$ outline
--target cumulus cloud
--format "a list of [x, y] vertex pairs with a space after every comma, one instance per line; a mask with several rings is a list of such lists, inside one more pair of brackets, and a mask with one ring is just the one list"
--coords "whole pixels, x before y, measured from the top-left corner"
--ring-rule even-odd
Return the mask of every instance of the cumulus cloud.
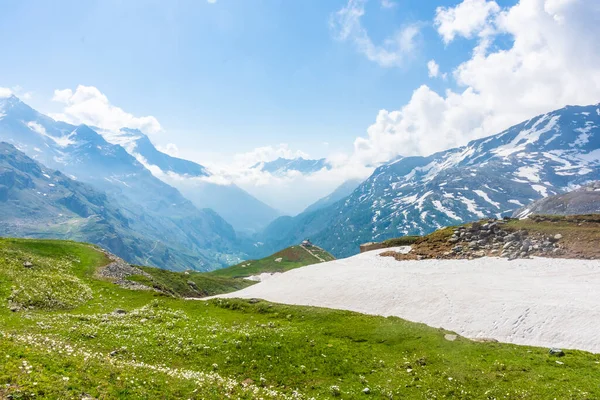
[[387, 8], [387, 9], [396, 7], [397, 5], [397, 3], [391, 0], [381, 0], [381, 7], [383, 8]]
[[458, 35], [467, 38], [471, 38], [476, 35], [485, 36], [493, 33], [492, 19], [501, 9], [495, 1], [479, 0], [465, 0], [456, 7], [438, 7], [436, 11], [435, 22], [438, 32], [446, 43], [450, 43]]
[[436, 62], [435, 60], [431, 60], [427, 63], [428, 73], [429, 77], [438, 77], [439, 73], [439, 66]]
[[179, 155], [179, 149], [177, 145], [173, 143], [169, 143], [165, 146], [156, 146], [158, 150], [169, 155], [173, 157], [178, 157]]
[[383, 67], [392, 67], [402, 65], [406, 58], [414, 52], [417, 46], [417, 40], [420, 34], [420, 28], [418, 24], [411, 24], [405, 26], [383, 41], [381, 45], [376, 45], [371, 39], [367, 31], [361, 24], [361, 19], [365, 13], [365, 4], [367, 0], [349, 0], [347, 5], [332, 15], [330, 19], [330, 26], [336, 38], [341, 41], [349, 41], [353, 42], [359, 52], [372, 61]]
[[12, 90], [8, 88], [0, 87], [0, 98], [4, 98], [9, 97], [13, 94]]
[[151, 116], [136, 117], [120, 108], [111, 104], [107, 97], [99, 90], [96, 87], [79, 85], [73, 92], [71, 89], [55, 90], [54, 95], [52, 100], [64, 105], [64, 109], [59, 113], [49, 115], [55, 119], [64, 121], [75, 125], [82, 124], [94, 126], [108, 130], [117, 131], [121, 128], [125, 127], [134, 129], [138, 129], [149, 134], [156, 134], [162, 130], [161, 125], [155, 117]]
[[[454, 16], [454, 23], [439, 31], [443, 41], [451, 40], [457, 33], [463, 36], [478, 35], [472, 57], [455, 68], [453, 75], [460, 90], [448, 90], [440, 95], [424, 84], [415, 90], [409, 102], [397, 111], [382, 110], [367, 131], [367, 136], [355, 140], [353, 157], [364, 164], [384, 162], [398, 155], [423, 155], [465, 144], [470, 140], [497, 133], [516, 123], [569, 104], [594, 104], [600, 102], [600, 41], [595, 39], [600, 36], [600, 3], [581, 0], [522, 0], [514, 6], [499, 10], [494, 2], [465, 0], [453, 9], [443, 9], [443, 15]], [[467, 18], [464, 10], [473, 8], [474, 4], [487, 11], [477, 13], [479, 24], [461, 26], [460, 21]], [[481, 43], [495, 40], [498, 34], [513, 41], [507, 48], [491, 51]]]

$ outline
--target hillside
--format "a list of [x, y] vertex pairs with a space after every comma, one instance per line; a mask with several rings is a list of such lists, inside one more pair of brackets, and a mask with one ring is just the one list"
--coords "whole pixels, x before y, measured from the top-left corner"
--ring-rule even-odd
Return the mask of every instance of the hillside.
[[319, 308], [281, 305], [253, 300], [213, 300], [209, 302], [187, 301], [147, 290], [132, 291], [95, 277], [98, 268], [110, 262], [105, 254], [88, 245], [70, 242], [2, 239], [0, 245], [0, 348], [4, 360], [0, 365], [0, 398], [169, 398], [222, 399], [225, 393], [234, 398], [306, 399], [311, 398], [364, 398], [367, 391], [373, 398], [570, 398], [579, 399], [599, 397], [597, 355], [575, 350], [565, 350], [566, 355], [560, 358], [548, 354], [548, 349], [471, 341], [461, 337], [446, 336], [451, 332], [401, 320]]
[[571, 215], [600, 213], [600, 181], [596, 181], [583, 186], [575, 190], [566, 193], [545, 197], [517, 210], [513, 213], [513, 217], [522, 218], [532, 215]]
[[304, 266], [332, 260], [335, 259], [331, 254], [316, 246], [305, 247], [301, 245], [296, 245], [285, 249], [262, 259], [245, 261], [239, 264], [210, 272], [209, 274], [215, 276], [236, 278], [239, 277], [245, 277], [267, 273], [283, 272]]
[[284, 247], [308, 236], [317, 244], [338, 257], [345, 257], [356, 253], [361, 243], [383, 240], [404, 235], [424, 235], [444, 226], [456, 225], [485, 218], [497, 218], [512, 214], [515, 210], [540, 198], [567, 191], [571, 188], [600, 178], [600, 105], [571, 106], [533, 118], [496, 135], [472, 141], [466, 145], [427, 156], [400, 157], [376, 169], [372, 175], [347, 197], [323, 209], [289, 218], [277, 220], [266, 229], [261, 241], [268, 245]]

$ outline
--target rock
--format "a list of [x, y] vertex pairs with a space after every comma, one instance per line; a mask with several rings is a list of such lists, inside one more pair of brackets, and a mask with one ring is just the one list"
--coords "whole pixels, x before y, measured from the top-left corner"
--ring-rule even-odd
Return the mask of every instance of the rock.
[[468, 244], [468, 247], [472, 249], [476, 249], [478, 246], [477, 242], [473, 241]]
[[277, 258], [273, 261], [279, 263], [283, 260], [282, 259], [281, 257]]
[[123, 315], [127, 314], [127, 311], [122, 309], [117, 309], [113, 311], [113, 314], [119, 315]]
[[454, 236], [452, 236], [449, 240], [448, 238], [448, 242], [451, 243], [457, 243], [459, 241], [458, 237]]
[[463, 250], [463, 246], [459, 245], [458, 245], [452, 248], [452, 250], [453, 252], [457, 253], [462, 251]]
[[481, 224], [478, 222], [473, 222], [471, 225], [471, 230], [473, 231], [477, 231], [481, 229]]
[[194, 290], [198, 291], [199, 290], [196, 283], [190, 280], [187, 281], [188, 286]]
[[487, 242], [484, 240], [479, 240], [476, 242], [479, 247], [481, 247], [485, 246]]
[[370, 389], [367, 387], [365, 387], [362, 391], [363, 394], [370, 394]]
[[549, 354], [554, 356], [561, 357], [565, 355], [564, 351], [562, 349], [558, 348], [550, 348], [549, 350]]
[[255, 298], [251, 298], [250, 300], [249, 298], [249, 303], [251, 304], [255, 304], [261, 301], [259, 300], [261, 299]]
[[529, 241], [527, 240], [525, 240], [522, 245], [521, 248], [522, 251], [524, 252], [528, 252], [531, 246]]
[[482, 343], [498, 343], [498, 340], [493, 338], [476, 338], [471, 340]]
[[33, 266], [33, 265], [30, 261], [26, 261], [23, 263], [23, 267], [28, 268], [32, 268]]
[[558, 241], [563, 238], [563, 235], [561, 234], [558, 234], [554, 235], [553, 239], [556, 241]]
[[458, 336], [454, 334], [446, 334], [445, 333], [444, 338], [449, 341], [454, 341], [456, 340]]
[[480, 251], [475, 251], [473, 254], [474, 257], [478, 257], [480, 258], [485, 256], [486, 254], [484, 250], [478, 250]]
[[509, 241], [507, 242], [503, 245], [503, 249], [505, 249], [505, 250], [513, 246], [516, 243], [513, 241]]

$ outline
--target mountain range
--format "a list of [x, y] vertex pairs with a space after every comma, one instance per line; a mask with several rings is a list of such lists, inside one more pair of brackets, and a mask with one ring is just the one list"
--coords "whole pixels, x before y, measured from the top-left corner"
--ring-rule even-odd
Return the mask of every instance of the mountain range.
[[307, 237], [339, 258], [357, 253], [360, 243], [405, 235], [422, 235], [444, 226], [455, 225], [482, 218], [509, 215], [515, 210], [537, 199], [562, 192], [600, 177], [600, 104], [586, 107], [572, 106], [533, 118], [496, 135], [472, 141], [465, 146], [451, 149], [424, 157], [400, 157], [380, 167], [348, 196], [326, 207], [314, 211], [308, 210], [295, 217], [281, 217], [269, 225], [260, 239], [272, 248], [284, 247]]
[[[232, 264], [248, 258], [260, 258], [308, 238], [338, 258], [356, 254], [360, 243], [406, 235], [422, 235], [444, 226], [455, 225], [483, 218], [509, 215], [535, 200], [568, 191], [600, 177], [600, 105], [566, 107], [531, 119], [492, 136], [472, 141], [463, 146], [425, 156], [399, 157], [378, 167], [366, 181], [348, 181], [294, 217], [284, 216], [235, 185], [218, 185], [208, 167], [160, 152], [142, 131], [124, 128], [114, 132], [83, 125], [76, 126], [44, 116], [13, 96], [0, 99], [0, 141], [4, 142], [0, 167], [0, 207], [3, 211], [0, 235], [68, 238], [100, 244], [128, 260], [175, 270], [189, 269], [208, 270]], [[293, 170], [306, 175], [332, 167], [324, 160], [308, 160], [300, 157], [256, 164], [252, 167], [276, 175], [285, 175]]]
[[315, 160], [309, 159], [305, 159], [302, 157], [291, 159], [279, 157], [276, 160], [268, 162], [258, 162], [250, 168], [270, 173], [276, 176], [282, 176], [286, 175], [290, 172], [298, 172], [302, 174], [307, 175], [317, 172], [323, 169], [331, 169], [331, 166], [325, 158]]
[[[112, 205], [118, 208], [129, 222], [129, 229], [152, 241], [153, 245], [146, 253], [147, 263], [171, 269], [181, 269], [193, 267], [197, 269], [209, 269], [234, 263], [244, 257], [233, 228], [213, 210], [197, 208], [176, 189], [153, 176], [151, 172], [120, 146], [108, 142], [98, 133], [86, 125], [75, 126], [54, 120], [37, 112], [14, 96], [0, 100], [0, 139], [11, 144], [45, 167], [60, 170], [72, 179], [89, 184], [96, 190], [105, 192]], [[173, 254], [181, 255], [182, 259], [175, 260]], [[134, 257], [124, 257], [129, 260]]]
[[194, 162], [174, 157], [157, 150], [146, 134], [138, 130], [124, 128], [117, 132], [111, 132], [104, 130], [98, 130], [107, 141], [119, 145], [125, 149], [157, 177], [166, 183], [176, 188], [197, 207], [213, 209], [238, 231], [250, 233], [258, 232], [280, 215], [278, 211], [257, 199], [235, 184], [211, 183], [212, 173], [205, 167]]

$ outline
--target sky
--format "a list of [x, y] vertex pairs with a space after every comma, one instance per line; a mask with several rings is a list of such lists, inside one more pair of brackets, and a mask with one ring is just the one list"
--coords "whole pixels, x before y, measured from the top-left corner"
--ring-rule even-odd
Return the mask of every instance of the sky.
[[[293, 214], [349, 178], [369, 176], [374, 167], [399, 155], [425, 155], [463, 144], [472, 139], [499, 132], [518, 122], [569, 104], [592, 104], [600, 101], [600, 8], [597, 0], [300, 0], [220, 0], [158, 1], [90, 0], [86, 1], [0, 0], [0, 91], [15, 93], [35, 108], [60, 120], [112, 128], [125, 125], [144, 130], [161, 149], [209, 166], [219, 178], [236, 183], [270, 204]], [[282, 179], [249, 172], [246, 166], [280, 157], [300, 156], [331, 159], [336, 168], [312, 177], [294, 176]]]

